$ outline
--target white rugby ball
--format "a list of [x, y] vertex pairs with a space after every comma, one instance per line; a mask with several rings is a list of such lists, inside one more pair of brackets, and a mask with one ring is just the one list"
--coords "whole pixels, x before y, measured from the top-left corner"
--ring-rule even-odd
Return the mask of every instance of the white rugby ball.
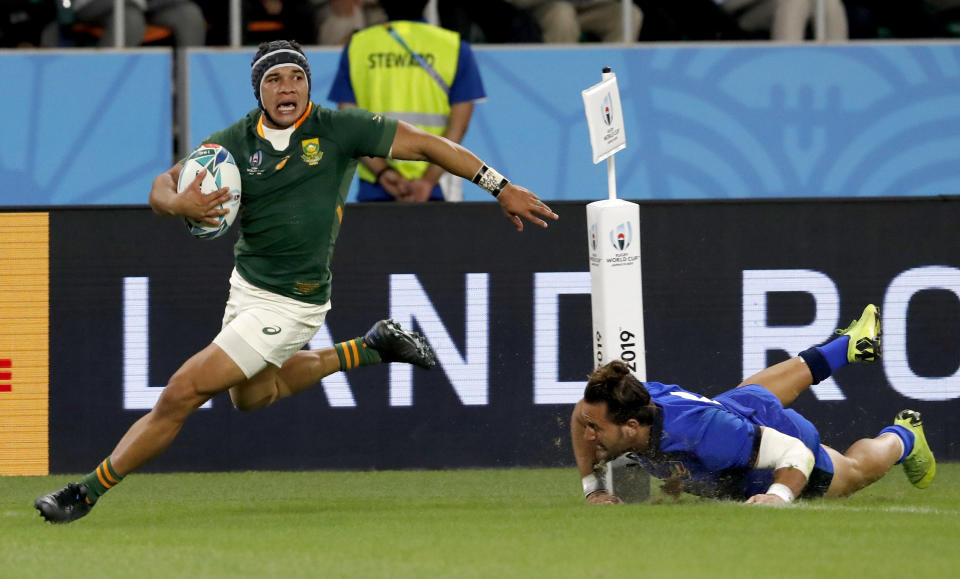
[[218, 207], [226, 209], [230, 212], [220, 216], [218, 225], [193, 220], [188, 218], [184, 218], [186, 226], [191, 235], [200, 239], [215, 239], [227, 232], [239, 213], [241, 196], [241, 179], [239, 170], [231, 153], [220, 144], [202, 144], [188, 156], [178, 179], [177, 192], [182, 194], [205, 168], [207, 172], [201, 183], [201, 192], [206, 195], [225, 187], [229, 188], [232, 198]]

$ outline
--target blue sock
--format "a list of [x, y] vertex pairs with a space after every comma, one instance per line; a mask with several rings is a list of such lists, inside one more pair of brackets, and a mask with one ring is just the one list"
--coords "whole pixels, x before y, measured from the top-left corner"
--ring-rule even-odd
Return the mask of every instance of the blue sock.
[[812, 384], [816, 385], [831, 375], [835, 370], [848, 364], [847, 355], [847, 349], [850, 337], [844, 335], [822, 346], [809, 348], [799, 353], [800, 357], [805, 361], [813, 377]]
[[900, 464], [913, 450], [915, 438], [913, 432], [902, 426], [898, 425], [892, 425], [881, 430], [878, 436], [885, 433], [892, 433], [898, 436], [902, 440], [904, 448], [903, 454], [895, 464]]
[[832, 372], [841, 367], [848, 365], [847, 353], [850, 337], [849, 335], [844, 335], [840, 337], [816, 348], [825, 356]]

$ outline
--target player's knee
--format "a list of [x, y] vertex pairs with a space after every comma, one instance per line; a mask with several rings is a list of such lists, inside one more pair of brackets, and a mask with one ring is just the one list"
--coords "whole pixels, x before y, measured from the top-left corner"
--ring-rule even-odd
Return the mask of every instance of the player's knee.
[[186, 375], [175, 375], [163, 390], [159, 399], [153, 410], [158, 415], [175, 420], [182, 421], [208, 400], [209, 396], [202, 395], [198, 392], [195, 384]]
[[269, 406], [277, 399], [277, 394], [275, 391], [271, 393], [262, 394], [258, 397], [245, 396], [231, 397], [231, 399], [235, 409], [245, 412], [260, 410]]
[[248, 382], [242, 385], [234, 387], [230, 391], [231, 400], [235, 409], [246, 412], [260, 410], [269, 406], [279, 397], [279, 390], [275, 381], [264, 381], [258, 381]]

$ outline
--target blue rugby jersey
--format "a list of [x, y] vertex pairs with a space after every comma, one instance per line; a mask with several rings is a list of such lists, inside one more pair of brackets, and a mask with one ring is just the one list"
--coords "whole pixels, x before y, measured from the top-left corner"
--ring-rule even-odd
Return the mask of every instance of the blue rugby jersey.
[[722, 394], [715, 399], [706, 398], [676, 386], [653, 382], [644, 382], [658, 410], [650, 434], [650, 444], [647, 451], [630, 453], [629, 457], [637, 462], [654, 477], [665, 480], [671, 477], [678, 477], [685, 492], [711, 498], [744, 500], [752, 495], [765, 492], [772, 482], [773, 469], [753, 469], [759, 448], [761, 429], [757, 426], [768, 426], [801, 440], [817, 457], [817, 467], [832, 473], [832, 466], [819, 444], [819, 436], [812, 424], [791, 410], [784, 410], [773, 394], [759, 386], [749, 386]]

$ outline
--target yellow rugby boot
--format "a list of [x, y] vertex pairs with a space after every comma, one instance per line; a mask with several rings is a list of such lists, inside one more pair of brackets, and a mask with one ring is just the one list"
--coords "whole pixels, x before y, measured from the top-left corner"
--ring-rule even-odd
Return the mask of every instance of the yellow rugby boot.
[[866, 306], [860, 318], [854, 321], [845, 329], [837, 329], [835, 333], [841, 336], [848, 335], [849, 339], [847, 354], [847, 360], [851, 363], [872, 363], [881, 358], [881, 338], [882, 330], [879, 310], [875, 305], [871, 304]]
[[905, 474], [911, 483], [916, 487], [922, 489], [927, 488], [933, 481], [936, 471], [936, 462], [933, 454], [929, 447], [925, 437], [920, 413], [913, 410], [901, 410], [896, 417], [893, 423], [911, 431], [914, 435], [914, 445], [912, 451], [902, 462]]

